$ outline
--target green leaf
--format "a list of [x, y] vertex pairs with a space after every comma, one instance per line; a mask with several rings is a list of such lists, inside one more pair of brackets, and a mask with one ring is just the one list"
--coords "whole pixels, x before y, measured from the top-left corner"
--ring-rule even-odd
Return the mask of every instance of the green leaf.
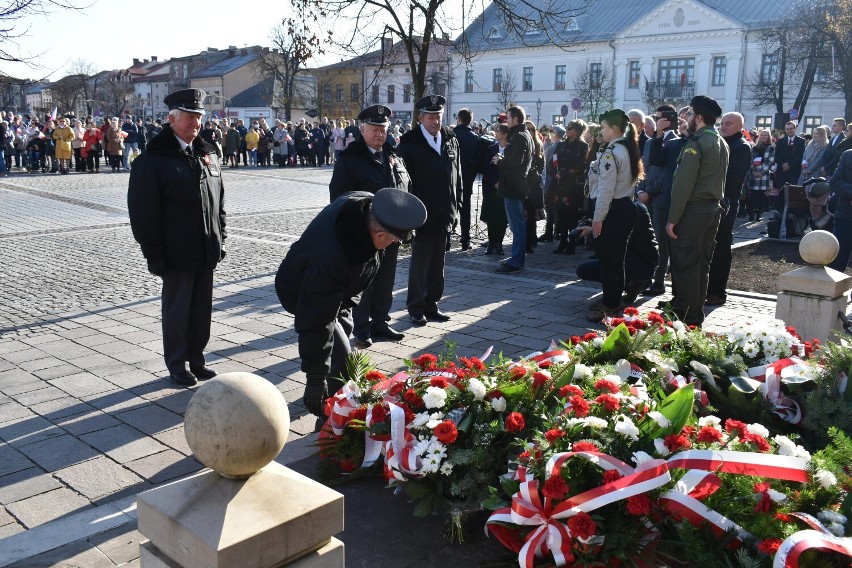
[[573, 379], [573, 377], [575, 370], [575, 365], [573, 364], [571, 365], [567, 365], [561, 368], [557, 375], [552, 377], [554, 384], [554, 388], [558, 389], [571, 383]]
[[416, 517], [424, 517], [428, 516], [436, 509], [434, 501], [434, 498], [427, 497], [417, 501], [414, 508], [413, 515]]
[[518, 382], [500, 386], [499, 389], [503, 394], [507, 400], [525, 395], [527, 388], [526, 383], [522, 381], [518, 381]]
[[472, 413], [468, 412], [461, 421], [457, 427], [457, 430], [466, 434], [468, 434], [473, 424], [473, 417]]
[[678, 389], [666, 397], [658, 406], [658, 411], [670, 421], [671, 425], [666, 428], [661, 427], [651, 419], [647, 417], [642, 421], [642, 426], [649, 425], [644, 429], [648, 430], [648, 435], [652, 438], [661, 438], [673, 433], [679, 433], [689, 420], [692, 414], [694, 399], [694, 386], [690, 384]]
[[611, 331], [602, 345], [598, 358], [599, 361], [610, 361], [614, 362], [629, 355], [630, 346], [632, 341], [630, 333], [625, 324], [621, 324]]

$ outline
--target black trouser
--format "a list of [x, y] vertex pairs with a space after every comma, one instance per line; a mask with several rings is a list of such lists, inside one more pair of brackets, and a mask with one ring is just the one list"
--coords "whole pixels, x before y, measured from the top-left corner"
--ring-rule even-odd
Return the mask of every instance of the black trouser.
[[470, 176], [462, 176], [462, 188], [459, 213], [459, 222], [461, 226], [461, 233], [460, 240], [462, 247], [470, 243], [471, 215], [471, 202], [473, 187], [476, 175], [474, 174]]
[[629, 236], [634, 227], [636, 211], [631, 198], [613, 199], [602, 227], [600, 235], [594, 239], [594, 247], [599, 259], [602, 278], [603, 298], [602, 302], [604, 307], [616, 309], [620, 306], [625, 283], [625, 258]]
[[81, 148], [73, 148], [75, 168], [75, 171], [80, 172], [84, 172], [86, 168], [85, 165], [85, 161], [82, 157]]
[[[647, 262], [637, 255], [631, 255], [628, 247], [627, 253], [625, 259], [625, 266], [626, 284], [630, 284], [636, 282], [645, 283], [652, 278], [653, 272], [655, 267]], [[600, 260], [590, 260], [579, 264], [576, 268], [576, 274], [579, 279], [589, 281], [598, 282], [602, 282], [602, 274]]]
[[164, 357], [169, 372], [173, 374], [186, 369], [186, 362], [192, 368], [204, 367], [205, 363], [203, 352], [209, 340], [210, 335], [213, 285], [213, 272], [211, 268], [193, 271], [168, 270], [163, 276], [162, 299], [162, 322]]
[[713, 295], [726, 300], [726, 290], [732, 262], [732, 233], [737, 218], [738, 206], [738, 200], [731, 200], [729, 210], [721, 219], [716, 235], [715, 246], [712, 258], [708, 280], [707, 295]]
[[360, 338], [369, 337], [371, 333], [371, 325], [381, 322], [390, 322], [390, 312], [393, 300], [393, 291], [399, 246], [398, 242], [385, 249], [384, 256], [377, 272], [369, 287], [362, 292], [359, 304], [353, 309], [354, 329], [354, 335]]
[[118, 154], [117, 155], [109, 154], [109, 162], [113, 170], [120, 170], [122, 165], [122, 155]]
[[425, 231], [419, 230], [412, 242], [412, 252], [410, 257], [408, 290], [406, 303], [409, 314], [414, 315], [422, 315], [437, 311], [437, 305], [442, 297], [444, 288], [444, 266], [446, 250], [446, 240], [449, 233], [445, 230], [431, 230]]
[[[666, 229], [669, 210], [668, 206], [659, 206], [655, 207], [652, 201], [652, 206], [650, 210], [652, 224], [658, 245], [659, 257], [658, 263], [655, 271], [653, 275], [653, 285], [660, 288], [664, 287], [664, 280], [669, 267], [669, 238]], [[658, 196], [654, 199], [662, 199], [662, 196]]]
[[88, 171], [92, 171], [99, 170], [100, 158], [100, 152], [90, 151], [87, 156], [86, 161], [86, 166]]
[[765, 209], [766, 191], [760, 190], [748, 190], [748, 205], [747, 210], [750, 220], [754, 220], [759, 219]]
[[537, 245], [537, 225], [536, 214], [539, 208], [532, 204], [528, 198], [524, 202], [526, 226], [526, 235], [527, 251], [532, 247]]

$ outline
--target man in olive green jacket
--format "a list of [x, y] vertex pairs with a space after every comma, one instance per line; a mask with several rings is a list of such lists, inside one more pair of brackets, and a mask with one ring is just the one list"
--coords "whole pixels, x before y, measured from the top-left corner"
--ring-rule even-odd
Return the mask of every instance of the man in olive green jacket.
[[671, 270], [674, 293], [671, 310], [685, 323], [700, 326], [704, 320], [704, 305], [707, 292], [709, 271], [722, 210], [720, 202], [723, 196], [729, 157], [729, 149], [726, 142], [713, 128], [723, 111], [715, 100], [706, 96], [695, 96], [690, 103], [689, 128], [694, 135], [685, 145], [680, 155], [674, 178], [667, 229], [670, 240]]

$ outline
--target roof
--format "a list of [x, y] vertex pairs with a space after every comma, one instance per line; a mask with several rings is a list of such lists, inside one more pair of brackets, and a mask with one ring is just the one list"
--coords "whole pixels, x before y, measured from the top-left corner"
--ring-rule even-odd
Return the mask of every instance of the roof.
[[260, 54], [255, 52], [244, 55], [229, 57], [219, 62], [213, 64], [191, 74], [189, 78], [194, 79], [220, 77], [228, 74], [252, 62], [258, 58]]
[[[555, 38], [560, 38], [567, 44], [578, 42], [609, 41], [651, 12], [661, 7], [671, 0], [588, 0], [584, 10], [572, 10], [580, 4], [575, 0], [530, 0], [534, 3], [543, 4], [549, 1], [558, 15], [560, 25], [564, 28], [557, 33], [529, 30], [522, 38], [516, 33], [509, 33], [505, 24], [505, 17], [499, 8], [493, 3], [460, 35], [457, 41], [467, 38], [473, 51], [482, 51], [554, 44]], [[739, 22], [747, 29], [764, 28], [772, 17], [785, 9], [784, 5], [792, 5], [795, 0], [690, 0], [718, 12], [724, 17]], [[522, 6], [518, 9], [523, 11], [529, 0], [510, 0], [511, 4]], [[560, 4], [565, 6], [564, 10], [559, 8]], [[526, 13], [533, 13], [527, 7]], [[569, 25], [569, 16], [573, 21]]]
[[272, 99], [274, 78], [271, 77], [258, 83], [239, 93], [230, 99], [229, 107], [236, 108], [261, 107], [270, 107], [272, 103]]
[[[379, 65], [383, 62], [385, 66], [392, 65], [408, 64], [408, 57], [406, 47], [402, 41], [397, 41], [392, 46], [390, 50], [384, 54], [384, 61], [383, 60], [383, 50], [380, 48], [354, 58], [317, 68], [318, 72], [340, 68], [356, 68]], [[428, 62], [446, 61], [449, 42], [435, 37], [430, 45], [430, 49], [428, 57]]]

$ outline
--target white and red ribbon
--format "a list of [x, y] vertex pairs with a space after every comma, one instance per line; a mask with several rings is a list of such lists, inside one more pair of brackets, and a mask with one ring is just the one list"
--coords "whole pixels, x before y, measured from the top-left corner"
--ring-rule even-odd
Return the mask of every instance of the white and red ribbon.
[[770, 364], [751, 368], [747, 370], [749, 377], [762, 383], [760, 389], [765, 399], [769, 401], [774, 407], [773, 413], [784, 420], [793, 424], [799, 424], [802, 419], [801, 406], [793, 399], [784, 395], [782, 391], [782, 379], [805, 371], [807, 364], [797, 357], [789, 357]]
[[798, 558], [803, 552], [813, 549], [827, 550], [837, 552], [852, 558], [852, 538], [841, 538], [815, 530], [803, 530], [793, 534], [782, 542], [776, 553], [773, 563], [773, 568], [798, 568]]

